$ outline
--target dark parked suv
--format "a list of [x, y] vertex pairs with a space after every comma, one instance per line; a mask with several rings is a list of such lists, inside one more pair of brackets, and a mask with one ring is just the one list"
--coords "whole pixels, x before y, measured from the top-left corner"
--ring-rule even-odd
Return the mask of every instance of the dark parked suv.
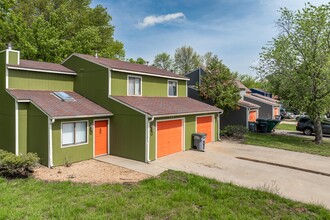
[[[304, 117], [305, 118], [300, 118], [297, 124], [296, 129], [297, 131], [301, 131], [306, 135], [312, 135], [310, 134], [314, 133], [314, 126], [312, 121], [308, 118]], [[330, 134], [330, 120], [325, 120], [321, 122], [322, 128], [322, 132], [325, 134]]]

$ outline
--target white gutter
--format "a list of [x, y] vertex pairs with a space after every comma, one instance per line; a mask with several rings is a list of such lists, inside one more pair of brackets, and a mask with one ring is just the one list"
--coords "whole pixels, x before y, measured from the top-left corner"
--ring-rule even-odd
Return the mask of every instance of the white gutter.
[[19, 153], [19, 127], [18, 128], [19, 124], [18, 108], [18, 104], [16, 100], [15, 102], [15, 153], [18, 157]]
[[52, 119], [48, 117], [48, 166], [49, 168], [53, 167], [53, 153], [52, 136], [52, 125], [55, 121], [55, 119]]
[[29, 68], [21, 67], [7, 66], [8, 69], [19, 70], [28, 71], [37, 72], [52, 73], [58, 74], [69, 75], [77, 75], [77, 73], [73, 73], [61, 71], [48, 70], [38, 69]]
[[150, 162], [150, 128], [151, 124], [154, 120], [154, 117], [151, 117], [150, 121], [146, 115], [146, 122], [145, 120], [146, 126], [146, 141], [145, 158], [145, 162]]

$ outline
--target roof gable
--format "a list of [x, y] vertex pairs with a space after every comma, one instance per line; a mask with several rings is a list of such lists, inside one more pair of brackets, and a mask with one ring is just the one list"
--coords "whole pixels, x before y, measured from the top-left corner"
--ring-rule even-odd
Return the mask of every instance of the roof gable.
[[131, 73], [133, 74], [148, 75], [157, 77], [170, 78], [182, 80], [189, 80], [189, 79], [185, 77], [178, 74], [154, 67], [155, 66], [149, 66], [140, 64], [132, 63], [118, 60], [108, 59], [110, 58], [95, 57], [90, 55], [74, 53], [62, 63], [65, 63], [71, 56], [75, 56], [86, 60], [110, 69], [114, 71]]
[[73, 92], [66, 91], [66, 93], [72, 97], [75, 101], [66, 102], [60, 99], [53, 94], [55, 91], [26, 90], [19, 90], [9, 89], [8, 92], [18, 101], [27, 102], [25, 101], [31, 102], [48, 116], [55, 119], [72, 118], [98, 117], [104, 116], [108, 116], [112, 115], [112, 113], [77, 93]]

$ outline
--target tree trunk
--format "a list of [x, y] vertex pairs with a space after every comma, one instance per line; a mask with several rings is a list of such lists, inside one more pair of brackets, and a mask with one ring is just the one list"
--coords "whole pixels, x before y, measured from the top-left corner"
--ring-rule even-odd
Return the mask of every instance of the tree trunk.
[[321, 121], [320, 117], [317, 117], [314, 121], [315, 138], [315, 143], [320, 144], [322, 143], [323, 134], [322, 131]]

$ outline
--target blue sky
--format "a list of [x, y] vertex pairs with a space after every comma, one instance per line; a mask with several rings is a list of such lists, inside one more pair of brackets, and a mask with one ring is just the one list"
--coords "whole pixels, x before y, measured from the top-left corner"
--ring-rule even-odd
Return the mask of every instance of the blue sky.
[[[151, 64], [155, 55], [164, 52], [173, 55], [176, 48], [186, 45], [193, 47], [196, 52], [200, 54], [204, 54], [209, 51], [219, 56], [228, 67], [233, 71], [237, 71], [241, 74], [246, 74], [255, 75], [254, 71], [249, 67], [257, 61], [262, 47], [277, 34], [275, 23], [279, 16], [278, 10], [282, 7], [286, 7], [292, 10], [297, 10], [305, 6], [305, 0], [203, 0], [92, 0], [92, 6], [100, 4], [107, 8], [109, 13], [112, 17], [112, 23], [115, 27], [115, 39], [124, 43], [127, 58], [133, 58], [142, 57]], [[309, 0], [314, 5], [327, 4], [327, 0]]]

